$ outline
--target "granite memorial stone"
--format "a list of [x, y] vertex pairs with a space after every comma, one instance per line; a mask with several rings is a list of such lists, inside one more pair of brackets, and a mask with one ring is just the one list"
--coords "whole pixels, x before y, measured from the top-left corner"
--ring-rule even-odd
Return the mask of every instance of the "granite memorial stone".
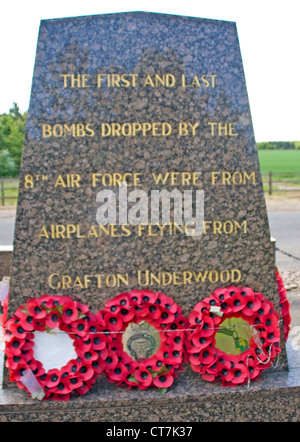
[[[138, 12], [41, 21], [20, 176], [20, 189], [16, 222], [9, 308], [9, 316], [29, 298], [49, 294], [68, 295], [85, 303], [95, 312], [103, 308], [105, 302], [117, 294], [135, 289], [145, 289], [162, 292], [174, 299], [187, 317], [195, 305], [219, 287], [246, 286], [260, 292], [280, 310], [275, 273], [274, 251], [271, 245], [267, 214], [236, 27], [234, 23], [220, 21]], [[283, 337], [279, 368], [287, 366]], [[130, 341], [130, 330], [124, 341]]]

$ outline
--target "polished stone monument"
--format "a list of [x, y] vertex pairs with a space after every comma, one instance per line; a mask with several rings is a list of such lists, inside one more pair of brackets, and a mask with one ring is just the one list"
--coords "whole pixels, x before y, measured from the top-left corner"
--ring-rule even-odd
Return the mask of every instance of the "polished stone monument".
[[[16, 223], [9, 312], [9, 316], [28, 299], [45, 293], [71, 296], [87, 304], [94, 313], [100, 310], [106, 301], [120, 293], [136, 289], [159, 291], [173, 298], [187, 318], [195, 305], [219, 287], [246, 286], [262, 293], [280, 310], [268, 221], [239, 45], [235, 23], [230, 22], [139, 12], [41, 21], [20, 178], [20, 189]], [[45, 421], [55, 412], [57, 419], [139, 420], [234, 420], [242, 406], [245, 419], [272, 419], [271, 407], [278, 403], [287, 417], [294, 413], [286, 396], [288, 389], [287, 358], [282, 331], [280, 360], [275, 372], [267, 373], [249, 389], [245, 386], [229, 390], [205, 382], [189, 370], [181, 374], [165, 397], [154, 391], [129, 391], [106, 383], [103, 379], [83, 398], [66, 403], [35, 403], [22, 392], [6, 389], [2, 405], [2, 414], [16, 420], [15, 409], [21, 417], [39, 420], [37, 413], [42, 407]], [[194, 216], [177, 216], [175, 206], [187, 197]], [[166, 195], [165, 206], [152, 204], [152, 198]], [[162, 217], [170, 202], [170, 218], [166, 223]], [[195, 217], [200, 205], [205, 219]], [[30, 401], [29, 410], [22, 406]], [[162, 212], [152, 214], [159, 206]]]

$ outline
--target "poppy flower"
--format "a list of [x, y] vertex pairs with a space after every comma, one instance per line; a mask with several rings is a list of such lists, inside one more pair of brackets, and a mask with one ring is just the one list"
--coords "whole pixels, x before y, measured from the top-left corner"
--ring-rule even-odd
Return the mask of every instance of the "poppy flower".
[[135, 314], [133, 310], [129, 307], [128, 309], [123, 307], [120, 310], [119, 315], [122, 321], [127, 323], [131, 321], [134, 318]]
[[221, 311], [224, 314], [228, 314], [226, 313], [231, 312], [232, 303], [231, 302], [231, 297], [229, 297], [223, 301], [222, 302], [220, 305]]
[[[183, 349], [180, 350], [172, 348], [168, 348], [168, 351], [163, 353], [167, 363], [175, 366], [181, 363], [183, 355]], [[161, 352], [163, 352], [163, 350], [158, 350]]]
[[[129, 294], [128, 292], [128, 296], [130, 303], [130, 305], [140, 305], [145, 301], [142, 301], [143, 295], [144, 297], [144, 292], [148, 292], [147, 290], [143, 291], [144, 290], [131, 290]], [[150, 292], [148, 293], [154, 293], [152, 292], [148, 291]]]
[[34, 354], [33, 349], [30, 349], [26, 350], [23, 348], [21, 352], [22, 358], [23, 360], [29, 364], [33, 358]]
[[[28, 315], [28, 314], [25, 308], [23, 307], [25, 306], [20, 306], [15, 312], [13, 316], [15, 318], [20, 320], [27, 317]], [[3, 306], [3, 303], [2, 304]]]
[[185, 348], [188, 353], [197, 353], [199, 351], [197, 346], [194, 345], [191, 339], [192, 333], [190, 332], [188, 333], [187, 333], [184, 345], [184, 350]]
[[159, 319], [161, 315], [161, 310], [159, 306], [148, 303], [144, 303], [146, 304], [142, 307], [142, 309], [140, 313], [141, 317], [149, 317], [150, 322], [151, 321]]
[[64, 323], [68, 324], [74, 321], [78, 318], [78, 311], [73, 301], [69, 302], [67, 302], [63, 305], [62, 318], [62, 319]]
[[245, 363], [248, 368], [249, 372], [249, 375], [250, 379], [255, 379], [259, 376], [260, 372], [259, 368], [258, 368], [256, 359], [254, 356], [250, 355], [248, 355], [245, 360]]
[[63, 379], [71, 374], [74, 375], [79, 369], [80, 368], [80, 364], [77, 359], [72, 359], [61, 369], [62, 375]]
[[21, 361], [21, 357], [17, 355], [12, 355], [8, 358], [7, 362], [7, 366], [12, 370], [15, 370], [19, 365], [19, 364]]
[[79, 347], [85, 351], [87, 351], [92, 348], [92, 341], [89, 335], [86, 335], [80, 339], [80, 343]]
[[37, 360], [34, 360], [34, 362], [31, 366], [31, 369], [34, 375], [38, 378], [38, 377], [43, 375], [45, 372], [44, 368], [41, 362]]
[[[159, 305], [172, 313], [181, 313], [181, 308], [175, 303], [174, 303], [173, 299], [160, 292], [159, 291], [156, 295], [157, 297], [155, 303]], [[149, 302], [153, 302], [154, 300], [155, 294], [152, 293], [152, 300], [150, 296], [150, 298]]]
[[128, 374], [128, 370], [123, 363], [118, 363], [114, 368], [109, 371], [110, 380], [111, 379], [115, 381], [120, 382], [126, 381], [125, 380]]
[[191, 360], [190, 363], [190, 365], [192, 370], [197, 373], [201, 374], [202, 377], [208, 371], [205, 368], [204, 364], [203, 364], [199, 361], [198, 360], [198, 364], [194, 364]]
[[55, 368], [56, 369], [51, 369], [47, 372], [45, 381], [45, 385], [49, 388], [52, 388], [57, 386], [60, 381], [60, 372], [59, 370]]
[[269, 343], [274, 343], [279, 342], [280, 338], [280, 331], [278, 327], [275, 328], [270, 330], [267, 330], [267, 339]]
[[133, 369], [126, 373], [126, 378], [125, 382], [128, 387], [128, 391], [129, 390], [133, 387], [137, 387], [139, 386], [139, 382], [135, 377], [135, 369]]
[[90, 350], [85, 351], [85, 349], [82, 353], [82, 357], [85, 362], [89, 363], [98, 359], [98, 355], [96, 351]]
[[230, 297], [230, 293], [228, 289], [224, 288], [217, 288], [213, 293], [212, 297], [214, 298], [221, 303], [222, 302], [226, 300], [226, 299]]
[[213, 374], [203, 373], [202, 376], [203, 379], [209, 382], [214, 382], [216, 378], [217, 377]]
[[27, 334], [27, 331], [18, 323], [20, 322], [14, 323], [16, 322], [11, 322], [11, 324], [8, 320], [7, 326], [12, 334], [16, 337], [20, 339], [25, 339]]
[[267, 331], [273, 331], [274, 329], [278, 327], [278, 321], [277, 317], [273, 314], [269, 314], [265, 316], [264, 321], [264, 326]]
[[35, 299], [30, 299], [30, 300], [26, 302], [26, 305], [29, 315], [33, 316], [36, 319], [40, 319], [45, 318], [46, 314], [47, 314], [46, 310], [42, 307], [39, 300]]
[[202, 335], [201, 331], [200, 331], [193, 333], [193, 334], [191, 338], [192, 342], [199, 352], [200, 351], [211, 344], [212, 340], [212, 338], [211, 337], [207, 337]]
[[150, 302], [148, 303], [159, 305], [163, 305], [164, 301], [168, 302], [167, 301], [162, 293], [156, 292], [158, 293], [155, 293], [149, 290], [142, 290], [140, 294], [140, 298], [143, 303]]
[[123, 322], [119, 315], [115, 315], [109, 312], [107, 312], [105, 316], [105, 320], [108, 328], [110, 331], [119, 331], [121, 330], [123, 326]]
[[189, 356], [189, 361], [192, 365], [196, 366], [203, 365], [200, 358], [201, 353], [202, 352], [198, 351], [194, 353], [191, 353]]
[[132, 368], [136, 369], [139, 365], [140, 364], [136, 361], [133, 361], [131, 357], [126, 352], [119, 350], [115, 352], [115, 354], [117, 357], [119, 362], [120, 362], [126, 367], [128, 371]]
[[107, 347], [106, 346], [107, 341], [105, 336], [104, 333], [98, 332], [100, 333], [97, 333], [90, 335], [91, 344], [91, 348], [94, 350], [102, 350]]
[[289, 300], [284, 300], [286, 301], [281, 302], [282, 315], [284, 317], [288, 316], [289, 320], [289, 322], [291, 321], [290, 310], [290, 305], [288, 301]]
[[231, 301], [231, 311], [235, 313], [240, 311], [243, 310], [247, 303], [247, 298], [238, 293], [235, 293], [231, 298], [230, 303]]
[[70, 399], [71, 395], [69, 394], [59, 394], [50, 393], [46, 394], [46, 399], [50, 399], [49, 398], [54, 401], [62, 401], [66, 402]]
[[95, 350], [95, 351], [98, 355], [99, 360], [104, 361], [105, 361], [110, 353], [108, 348], [106, 346], [104, 349], [100, 350]]
[[263, 320], [263, 316], [268, 315], [272, 307], [272, 305], [268, 302], [264, 302], [264, 300], [261, 304], [261, 305], [257, 312], [257, 316], [262, 320]]
[[118, 357], [114, 352], [109, 352], [109, 353], [106, 359], [105, 360], [106, 367], [105, 370], [109, 371], [113, 369], [117, 366], [118, 362], [119, 362]]
[[71, 331], [77, 335], [82, 337], [83, 336], [86, 334], [88, 325], [87, 322], [81, 319], [82, 320], [77, 320], [72, 323], [71, 326]]
[[44, 332], [46, 330], [44, 318], [42, 319], [37, 319], [37, 321], [34, 317], [33, 324], [33, 330], [35, 331], [39, 331]]
[[[164, 365], [165, 361], [165, 357], [166, 359], [168, 356], [168, 352], [165, 350], [167, 349], [161, 349], [149, 360], [145, 360], [141, 362], [143, 365], [147, 363], [147, 367], [155, 372], [159, 372]], [[165, 351], [167, 354], [167, 356], [164, 356]]]
[[173, 313], [172, 313], [165, 309], [163, 309], [162, 313], [161, 311], [160, 322], [162, 324], [169, 324], [173, 322], [175, 318]]
[[95, 372], [93, 368], [88, 364], [84, 364], [82, 365], [81, 365], [77, 373], [78, 373], [79, 377], [80, 375], [84, 381], [88, 381], [89, 380], [94, 376]]
[[205, 348], [200, 352], [200, 357], [203, 364], [208, 365], [212, 364], [216, 359], [216, 353], [210, 346]]
[[276, 277], [277, 283], [280, 302], [281, 311], [282, 315], [284, 331], [285, 340], [286, 342], [289, 334], [291, 321], [290, 309], [290, 305], [287, 298], [287, 293], [282, 279], [279, 273], [277, 268], [275, 268]]
[[50, 328], [52, 329], [59, 328], [60, 324], [60, 318], [58, 312], [54, 311], [53, 311], [51, 313], [46, 316], [45, 321], [45, 325]]
[[247, 299], [247, 303], [243, 310], [243, 314], [247, 316], [251, 316], [260, 309], [261, 305], [261, 301], [259, 297], [254, 294], [253, 295], [249, 295], [249, 296]]
[[58, 300], [56, 296], [52, 296], [47, 294], [43, 294], [39, 299], [39, 304], [49, 308], [53, 307], [53, 302]]
[[213, 320], [209, 315], [205, 315], [205, 317], [203, 317], [203, 320], [199, 327], [201, 331], [201, 335], [205, 337], [208, 337], [214, 335], [216, 330], [215, 325]]
[[13, 355], [17, 355], [21, 354], [21, 351], [22, 347], [25, 343], [26, 342], [21, 339], [19, 339], [15, 337], [13, 337], [6, 345], [6, 351], [12, 354]]
[[253, 297], [255, 294], [253, 290], [251, 288], [247, 287], [242, 287], [240, 290], [241, 295], [245, 297]]
[[97, 312], [94, 316], [95, 321], [97, 324], [97, 326], [101, 327], [101, 328], [105, 326], [105, 312], [101, 310]]
[[149, 387], [152, 383], [153, 379], [152, 374], [146, 369], [141, 367], [135, 371], [134, 375], [135, 379], [139, 382], [139, 388], [141, 389], [145, 389]]
[[87, 393], [90, 389], [92, 385], [91, 383], [87, 382], [83, 382], [81, 387], [77, 388], [76, 392], [80, 395], [83, 395]]
[[22, 377], [28, 369], [28, 365], [24, 362], [20, 362], [17, 367], [11, 371], [10, 372], [10, 380], [13, 381], [18, 382], [16, 381], [21, 381]]
[[220, 371], [220, 374], [222, 378], [223, 382], [224, 386], [225, 385], [228, 383], [232, 382], [233, 379], [235, 375], [234, 374], [234, 369], [230, 368], [224, 366]]
[[[59, 399], [61, 400], [63, 396], [67, 395], [71, 392], [70, 383], [68, 378], [63, 378], [65, 379], [60, 379], [59, 383], [52, 388], [49, 389], [48, 393], [57, 393]], [[55, 400], [56, 395], [52, 398]], [[68, 396], [66, 399], [68, 400]]]
[[107, 309], [111, 311], [113, 313], [117, 313], [122, 308], [128, 308], [130, 303], [128, 297], [129, 296], [125, 293], [117, 296], [112, 299], [107, 301], [105, 304], [105, 309]]
[[83, 385], [83, 380], [81, 376], [76, 376], [76, 374], [69, 377], [69, 387], [71, 391], [72, 391], [79, 388]]
[[166, 333], [168, 336], [168, 343], [171, 349], [181, 349], [183, 348], [184, 340], [184, 332], [166, 332]]
[[35, 322], [36, 322], [33, 316], [27, 315], [21, 316], [19, 322], [22, 328], [27, 331], [31, 331], [35, 330]]
[[103, 372], [105, 368], [105, 364], [104, 360], [103, 360], [97, 359], [99, 360], [92, 361], [91, 367], [92, 366], [96, 374], [98, 374], [98, 375]]
[[196, 310], [195, 310], [190, 314], [189, 319], [189, 321], [191, 326], [197, 326], [201, 324], [202, 318], [202, 313]]
[[81, 315], [81, 316], [86, 315], [89, 313], [89, 309], [87, 305], [81, 303], [76, 301], [75, 304], [76, 308], [77, 308]]
[[230, 286], [228, 287], [227, 288], [227, 293], [229, 296], [230, 297], [234, 296], [236, 294], [241, 294], [241, 289], [240, 287]]
[[201, 313], [201, 314], [205, 312], [209, 312], [210, 308], [210, 304], [209, 303], [205, 301], [200, 301], [202, 302], [197, 303], [193, 310], [193, 312], [197, 312]]
[[162, 374], [157, 376], [153, 378], [153, 383], [156, 387], [161, 388], [168, 388], [173, 384], [174, 380], [173, 376], [169, 373], [164, 373]]
[[289, 313], [286, 315], [283, 314], [283, 327], [284, 331], [285, 341], [286, 342], [288, 338], [290, 330], [290, 328], [289, 324], [290, 324], [292, 319], [291, 318], [290, 314]]
[[235, 385], [245, 383], [249, 378], [249, 371], [247, 367], [243, 364], [237, 364], [232, 370], [234, 376], [233, 377], [230, 382]]

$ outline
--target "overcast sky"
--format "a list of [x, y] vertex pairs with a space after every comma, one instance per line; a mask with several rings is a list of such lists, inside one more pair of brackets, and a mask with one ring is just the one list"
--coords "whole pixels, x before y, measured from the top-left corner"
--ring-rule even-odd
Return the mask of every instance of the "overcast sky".
[[35, 56], [40, 20], [44, 19], [119, 12], [138, 11], [156, 12], [205, 18], [235, 21], [237, 25], [248, 91], [256, 141], [287, 141], [300, 140], [300, 4], [299, 0], [185, 0], [180, 2], [173, 0], [154, 0], [146, 2], [142, 0], [113, 1], [85, 0], [51, 0], [46, 2], [42, 0], [11, 0], [2, 5], [0, 19], [1, 49], [0, 113], [8, 112], [14, 101], [18, 104], [22, 112], [28, 109]]

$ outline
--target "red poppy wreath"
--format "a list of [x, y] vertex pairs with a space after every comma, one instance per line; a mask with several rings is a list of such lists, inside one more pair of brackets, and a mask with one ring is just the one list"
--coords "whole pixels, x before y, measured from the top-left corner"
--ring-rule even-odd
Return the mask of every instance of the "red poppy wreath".
[[163, 392], [172, 385], [177, 371], [183, 368], [184, 331], [187, 322], [181, 312], [181, 308], [169, 297], [161, 293], [156, 293], [146, 290], [134, 290], [127, 293], [121, 294], [110, 300], [105, 305], [105, 309], [97, 313], [96, 317], [107, 334], [107, 342], [109, 354], [105, 364], [105, 371], [110, 382], [128, 386], [128, 389], [135, 387], [143, 390], [152, 387], [161, 388]]
[[277, 280], [278, 290], [282, 315], [284, 329], [285, 341], [287, 341], [290, 329], [291, 319], [290, 310], [290, 306], [289, 302], [287, 298], [287, 293], [282, 279], [279, 273], [277, 268], [275, 268], [276, 280]]
[[204, 379], [211, 382], [220, 380], [224, 386], [235, 386], [239, 384], [244, 384], [259, 377], [261, 371], [269, 367], [277, 354], [281, 351], [279, 343], [280, 339], [280, 331], [278, 325], [279, 316], [275, 310], [273, 304], [260, 293], [254, 293], [251, 288], [228, 287], [218, 289], [209, 297], [198, 303], [189, 317], [189, 325], [191, 329], [186, 338], [186, 345], [192, 369], [201, 374]]
[[[67, 400], [76, 393], [81, 395], [86, 393], [94, 384], [97, 375], [103, 371], [107, 355], [105, 334], [101, 334], [101, 328], [95, 319], [95, 316], [90, 313], [88, 307], [66, 296], [56, 296], [44, 295], [37, 299], [29, 299], [24, 306], [19, 307], [11, 319], [7, 320], [6, 346], [7, 366], [10, 371], [10, 380], [17, 382], [18, 387], [27, 391], [34, 397], [57, 400]], [[48, 368], [38, 359], [43, 352], [49, 356], [50, 352], [49, 346], [45, 350], [45, 337], [57, 340], [64, 337], [64, 344], [69, 341], [71, 359], [66, 361], [66, 355], [62, 356], [65, 360], [60, 368], [56, 366]], [[54, 351], [53, 361], [57, 361], [58, 342]], [[38, 341], [42, 338], [42, 342], [39, 346]], [[40, 391], [37, 395], [36, 391], [37, 387]], [[62, 352], [66, 351], [63, 347]]]

